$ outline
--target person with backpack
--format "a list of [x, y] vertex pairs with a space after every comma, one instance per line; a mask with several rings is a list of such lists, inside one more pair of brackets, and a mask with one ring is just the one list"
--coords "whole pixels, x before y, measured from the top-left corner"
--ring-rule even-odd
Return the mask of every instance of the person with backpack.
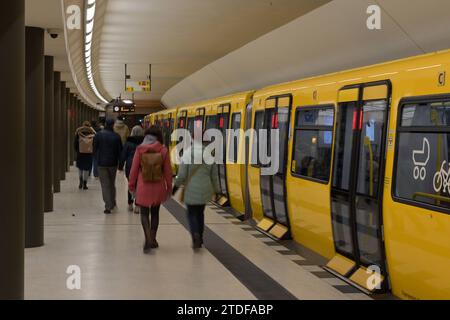
[[99, 177], [101, 186], [103, 199], [105, 204], [105, 214], [111, 214], [112, 210], [116, 207], [116, 190], [115, 183], [120, 157], [122, 150], [122, 144], [120, 136], [113, 131], [114, 120], [108, 119], [105, 125], [105, 129], [96, 134], [94, 141], [94, 153], [96, 153], [98, 164]]
[[[127, 140], [122, 151], [119, 167], [119, 170], [123, 170], [125, 165], [125, 174], [128, 180], [129, 180], [130, 173], [134, 155], [138, 146], [143, 143], [144, 137], [144, 131], [142, 127], [138, 125], [135, 125], [132, 130], [130, 136]], [[139, 213], [139, 206], [136, 205], [133, 209], [134, 200], [132, 195], [129, 190], [127, 190], [128, 196], [128, 206], [130, 212]]]
[[[187, 205], [187, 213], [192, 239], [192, 245], [193, 249], [197, 249], [201, 248], [203, 244], [204, 222], [204, 212], [206, 204], [213, 199], [214, 194], [220, 194], [220, 187], [218, 175], [218, 168], [216, 164], [207, 164], [204, 160], [204, 146], [202, 140], [194, 138], [191, 146], [186, 150], [181, 159], [181, 163], [179, 167], [178, 174], [175, 179], [175, 183], [174, 192], [183, 185], [181, 200]], [[194, 159], [201, 159], [201, 163], [196, 164]]]
[[92, 169], [93, 159], [93, 141], [96, 134], [95, 130], [91, 126], [90, 121], [84, 121], [82, 127], [78, 128], [76, 131], [74, 142], [74, 148], [76, 152], [76, 165], [79, 170], [79, 189], [88, 190], [87, 181], [90, 173]]
[[[141, 223], [144, 231], [145, 241], [143, 250], [146, 254], [153, 248], [157, 248], [159, 245], [156, 238], [159, 222], [159, 215], [160, 205], [166, 201], [170, 196], [172, 192], [172, 171], [169, 151], [162, 143], [163, 139], [161, 130], [154, 125], [145, 131], [145, 137], [143, 143], [137, 148], [134, 156], [129, 178], [129, 189], [132, 194], [135, 194], [136, 201], [136, 205], [140, 207], [141, 219]], [[148, 219], [151, 213], [151, 221]]]

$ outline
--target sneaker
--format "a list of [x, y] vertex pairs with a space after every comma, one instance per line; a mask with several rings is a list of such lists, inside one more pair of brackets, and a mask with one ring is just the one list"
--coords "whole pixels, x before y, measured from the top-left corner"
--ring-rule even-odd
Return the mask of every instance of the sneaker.
[[135, 206], [134, 211], [135, 214], [140, 214], [140, 207], [139, 206]]
[[106, 209], [105, 211], [104, 209], [104, 213], [107, 214], [111, 214], [111, 210]]
[[136, 209], [134, 207], [133, 209], [133, 204], [129, 204], [128, 209], [129, 212], [134, 212], [132, 211]]

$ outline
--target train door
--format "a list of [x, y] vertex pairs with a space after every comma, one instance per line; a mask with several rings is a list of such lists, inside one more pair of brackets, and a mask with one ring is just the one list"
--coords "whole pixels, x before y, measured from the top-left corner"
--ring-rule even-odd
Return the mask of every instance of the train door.
[[[245, 157], [245, 169], [244, 178], [245, 182], [244, 197], [245, 210], [244, 217], [245, 220], [252, 218], [252, 211], [250, 198], [249, 181], [249, 170], [248, 170], [250, 155], [250, 137], [247, 135], [245, 135], [244, 147]], [[252, 116], [253, 102], [252, 100], [246, 105], [245, 125], [245, 129], [244, 127], [245, 132], [249, 132], [247, 131], [251, 129], [252, 120]]]
[[[286, 196], [286, 168], [289, 134], [289, 123], [292, 98], [289, 94], [288, 96], [282, 96], [272, 97], [266, 100], [263, 129], [267, 130], [267, 153], [273, 159], [269, 165], [261, 165], [260, 176], [260, 184], [263, 213], [265, 217], [274, 222], [267, 231], [278, 238], [285, 238], [290, 237], [289, 230], [289, 223]], [[278, 166], [278, 170], [272, 175], [265, 174], [263, 168], [269, 167], [273, 162], [277, 156]], [[271, 138], [276, 129], [279, 133], [279, 147], [275, 150], [271, 150]]]
[[200, 108], [196, 110], [195, 117], [195, 126], [194, 130], [200, 130], [199, 132], [203, 133], [205, 121], [205, 108]]
[[[181, 110], [177, 116], [177, 129], [183, 130], [188, 130], [188, 112], [187, 110], [183, 110], [182, 112]], [[186, 141], [186, 139], [187, 131], [185, 131], [181, 137], [180, 137], [179, 141], [175, 141], [175, 145], [180, 142]], [[184, 153], [184, 149], [181, 149], [179, 153], [179, 156], [182, 157]]]
[[228, 205], [229, 201], [227, 181], [226, 170], [226, 157], [227, 135], [227, 129], [229, 128], [230, 114], [231, 104], [224, 104], [219, 106], [218, 105], [217, 116], [217, 127], [222, 133], [223, 140], [222, 163], [218, 165], [218, 170], [219, 178], [221, 193], [222, 197], [218, 201], [219, 204], [223, 206]]
[[349, 278], [352, 283], [371, 292], [385, 290], [386, 269], [382, 225], [382, 203], [386, 145], [391, 87], [389, 82], [378, 82], [342, 88], [339, 93], [333, 175], [331, 193], [331, 211], [334, 242], [337, 255], [327, 265], [328, 269], [344, 277]]
[[195, 117], [188, 117], [187, 120], [187, 129], [189, 132], [191, 136], [191, 138], [194, 134], [195, 124]]
[[164, 119], [163, 122], [163, 136], [164, 144], [168, 149], [171, 145], [171, 135], [173, 131], [173, 122], [172, 113], [168, 113]]

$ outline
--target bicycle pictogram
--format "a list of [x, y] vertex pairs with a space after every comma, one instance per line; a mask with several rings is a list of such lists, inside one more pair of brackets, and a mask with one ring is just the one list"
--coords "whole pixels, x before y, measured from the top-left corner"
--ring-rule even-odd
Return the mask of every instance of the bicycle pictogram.
[[436, 172], [433, 179], [433, 186], [435, 191], [439, 193], [441, 190], [450, 194], [450, 169], [449, 165], [446, 171], [445, 168], [447, 161], [443, 161], [440, 171]]
[[430, 158], [430, 144], [427, 138], [423, 138], [423, 145], [422, 150], [413, 150], [412, 158], [414, 163], [414, 168], [413, 175], [415, 180], [418, 180], [420, 178], [423, 182], [426, 178], [427, 173], [426, 168]]

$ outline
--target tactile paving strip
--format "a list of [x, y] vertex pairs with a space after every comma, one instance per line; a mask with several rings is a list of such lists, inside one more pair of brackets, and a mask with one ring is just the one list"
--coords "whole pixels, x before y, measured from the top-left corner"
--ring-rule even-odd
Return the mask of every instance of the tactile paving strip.
[[249, 224], [236, 218], [231, 208], [227, 208], [219, 207], [213, 203], [208, 204], [208, 208], [219, 214], [232, 223], [239, 226], [243, 230], [249, 233], [254, 237], [260, 239], [265, 244], [292, 261], [308, 272], [328, 283], [336, 289], [350, 298], [356, 300], [365, 300], [372, 298], [356, 288], [350, 285], [326, 271], [319, 265], [287, 247], [282, 243], [276, 241], [267, 235], [261, 232]]

